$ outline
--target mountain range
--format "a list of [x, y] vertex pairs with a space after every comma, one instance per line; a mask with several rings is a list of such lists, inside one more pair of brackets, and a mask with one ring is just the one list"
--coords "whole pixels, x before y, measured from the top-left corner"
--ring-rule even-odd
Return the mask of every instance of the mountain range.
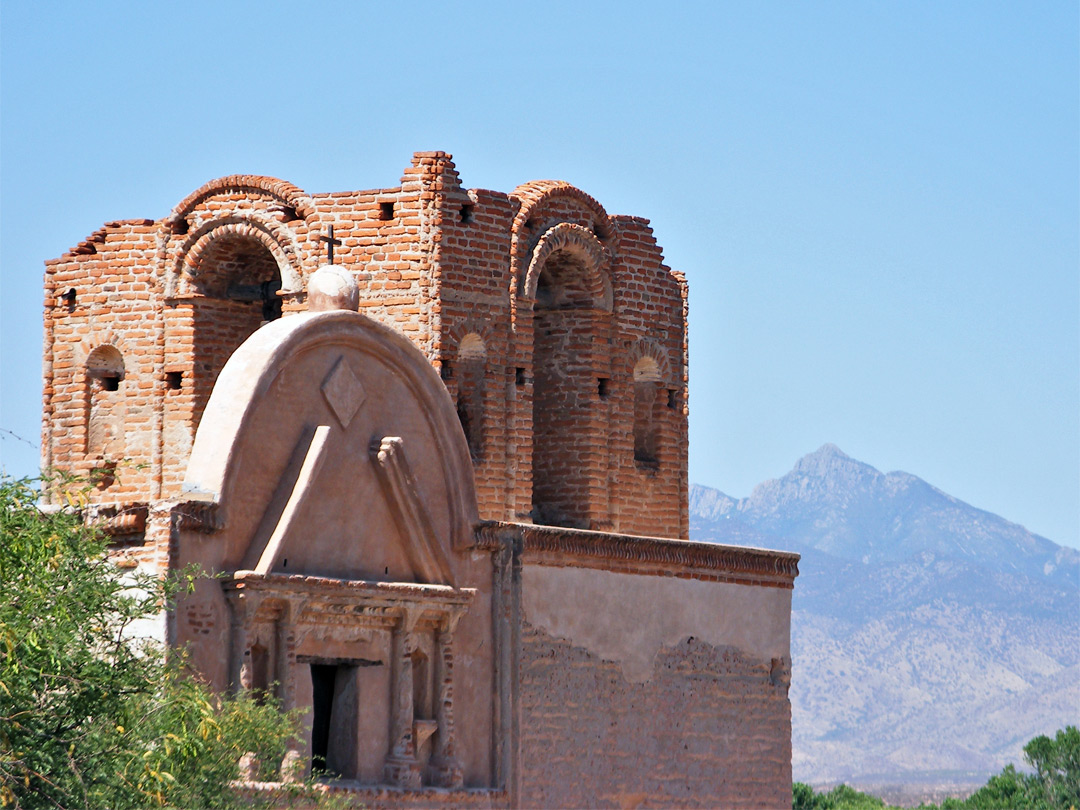
[[1080, 553], [952, 497], [907, 472], [883, 473], [828, 444], [802, 459], [782, 478], [761, 483], [748, 498], [736, 499], [712, 488], [690, 487], [690, 527], [692, 540], [793, 550], [802, 554], [792, 607], [792, 656], [793, 768], [795, 780], [821, 785], [844, 781], [857, 786], [978, 784], [1010, 762], [1021, 765], [1021, 748], [1030, 738], [1080, 721]]

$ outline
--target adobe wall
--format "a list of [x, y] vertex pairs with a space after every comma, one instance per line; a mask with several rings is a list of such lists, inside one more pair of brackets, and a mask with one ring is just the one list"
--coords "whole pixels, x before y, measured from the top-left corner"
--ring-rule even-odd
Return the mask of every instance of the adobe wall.
[[789, 626], [794, 556], [717, 547], [700, 551], [716, 558], [689, 560], [683, 552], [698, 544], [662, 543], [639, 550], [610, 536], [565, 533], [529, 538], [527, 528], [521, 554], [518, 653], [518, 801], [521, 806], [662, 807], [786, 807], [791, 802], [790, 675]]

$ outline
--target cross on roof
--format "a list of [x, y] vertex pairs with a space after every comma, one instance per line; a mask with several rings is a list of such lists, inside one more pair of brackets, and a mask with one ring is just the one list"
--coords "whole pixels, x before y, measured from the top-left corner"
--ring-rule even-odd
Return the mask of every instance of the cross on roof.
[[328, 234], [318, 236], [319, 240], [327, 243], [327, 253], [328, 263], [334, 265], [334, 246], [342, 246], [342, 240], [334, 238], [334, 228], [332, 224], [328, 226]]

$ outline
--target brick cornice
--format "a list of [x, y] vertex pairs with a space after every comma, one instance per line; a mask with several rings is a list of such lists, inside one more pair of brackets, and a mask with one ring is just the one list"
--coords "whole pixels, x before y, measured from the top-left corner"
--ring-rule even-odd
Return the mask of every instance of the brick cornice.
[[477, 547], [493, 550], [509, 545], [519, 548], [524, 564], [586, 567], [625, 573], [664, 576], [786, 588], [792, 588], [798, 575], [798, 553], [658, 538], [604, 533], [592, 531], [491, 521], [479, 524], [476, 530]]

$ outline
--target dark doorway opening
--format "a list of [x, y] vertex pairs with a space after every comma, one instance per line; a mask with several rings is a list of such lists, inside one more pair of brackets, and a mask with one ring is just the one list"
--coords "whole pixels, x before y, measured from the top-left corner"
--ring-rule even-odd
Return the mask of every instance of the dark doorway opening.
[[312, 735], [312, 774], [327, 773], [327, 761], [335, 687], [339, 665], [311, 664], [313, 714]]

